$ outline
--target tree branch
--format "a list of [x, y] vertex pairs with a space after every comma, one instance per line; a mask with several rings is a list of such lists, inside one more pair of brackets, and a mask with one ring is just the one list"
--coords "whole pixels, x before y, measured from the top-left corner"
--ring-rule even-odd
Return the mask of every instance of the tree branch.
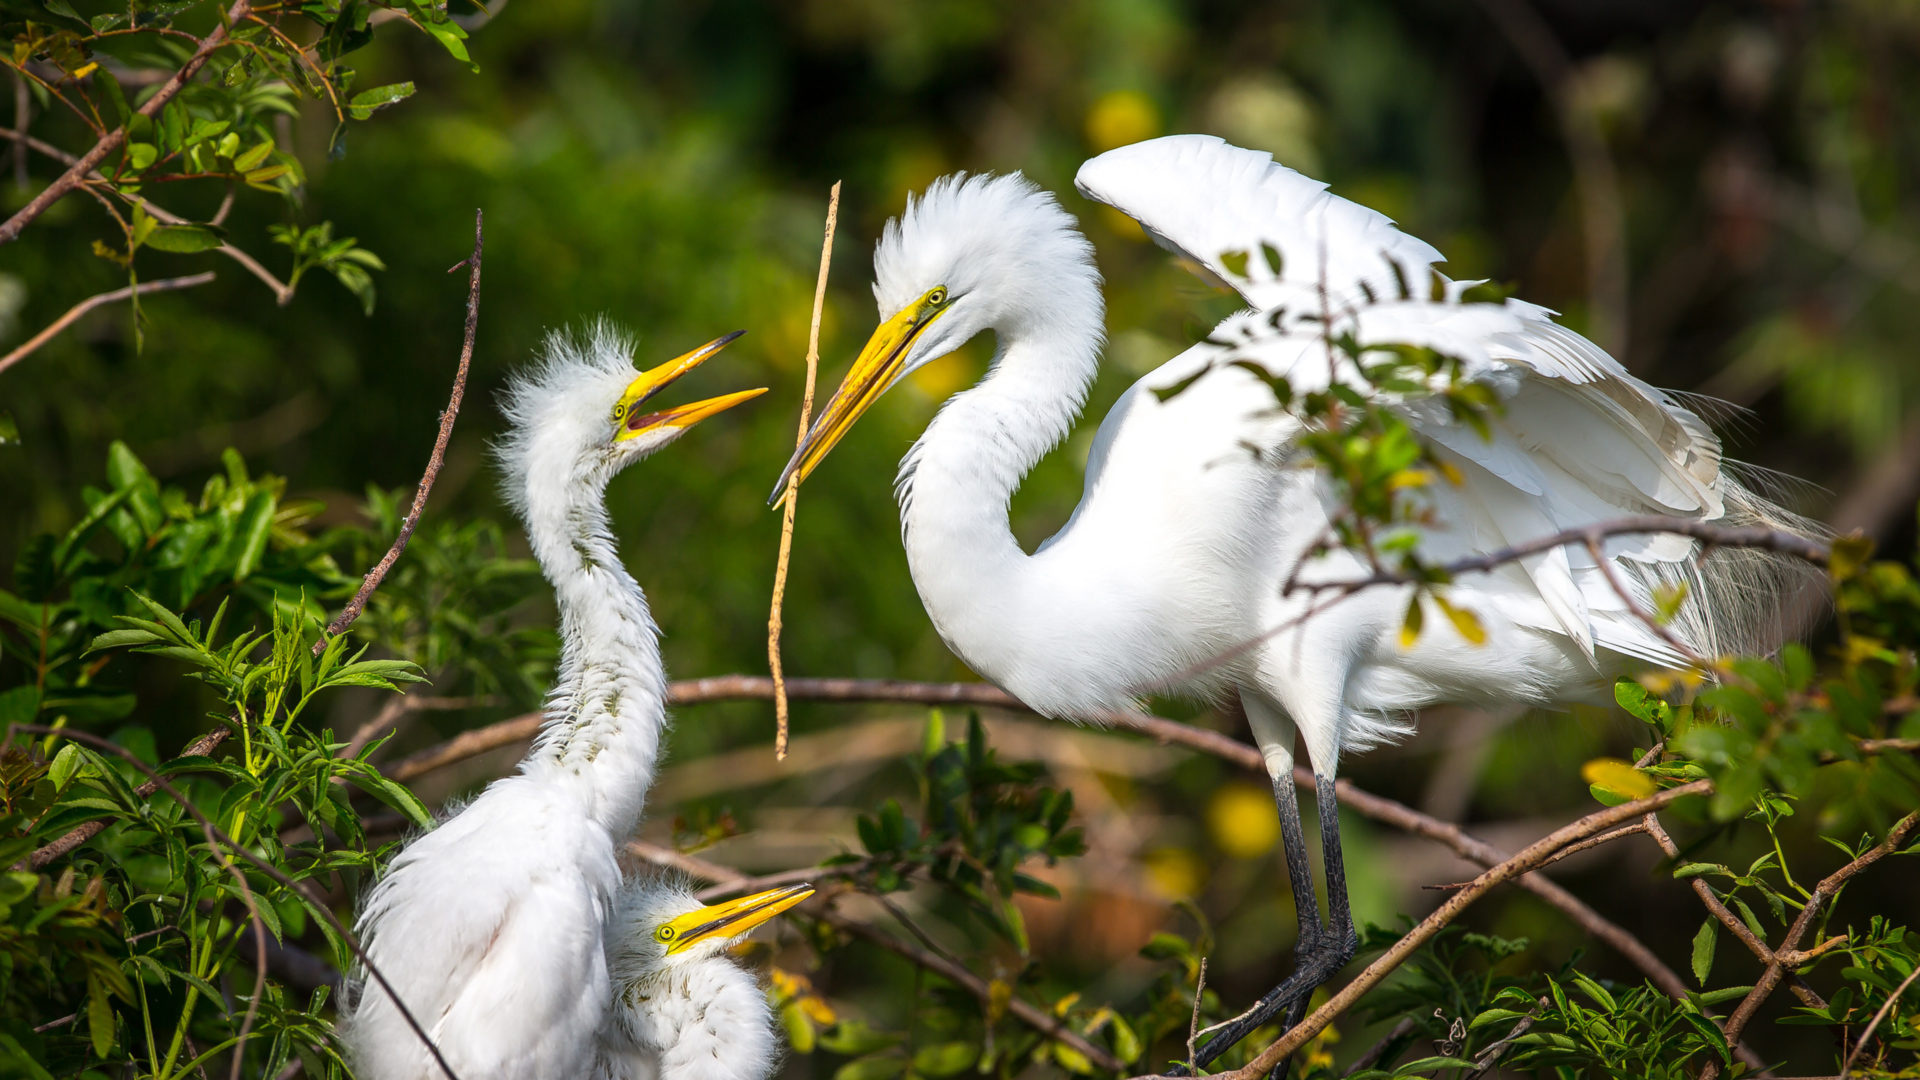
[[36, 351], [80, 318], [96, 308], [142, 295], [186, 289], [213, 282], [216, 275], [211, 271], [179, 277], [145, 281], [88, 297], [80, 301], [38, 333], [0, 359], [0, 373], [4, 371]]
[[[943, 683], [835, 678], [795, 678], [786, 681], [788, 695], [800, 700], [961, 705], [1029, 713], [1033, 710], [1000, 688], [984, 683]], [[1547, 877], [1529, 874], [1517, 882], [1635, 965], [1664, 992], [1678, 999], [1686, 994], [1685, 982], [1641, 941]], [[1339, 780], [1335, 791], [1341, 803], [1365, 817], [1443, 845], [1465, 860], [1489, 867], [1507, 860], [1508, 854], [1450, 824]], [[405, 783], [423, 774], [490, 750], [528, 740], [536, 735], [544, 716], [530, 713], [466, 733], [403, 759], [386, 770], [391, 778]], [[1257, 748], [1218, 732], [1142, 713], [1128, 712], [1096, 716], [1098, 722], [1144, 734], [1165, 745], [1176, 745], [1218, 758], [1264, 775], [1265, 764]], [[673, 682], [668, 687], [668, 703], [675, 706], [730, 700], [765, 700], [774, 694], [771, 678], [734, 674]], [[1298, 767], [1294, 780], [1311, 791], [1316, 783], [1310, 770]]]
[[[993, 1000], [990, 984], [963, 966], [942, 956], [911, 946], [869, 925], [834, 911], [828, 897], [817, 905], [809, 904], [809, 914], [843, 931], [873, 943], [947, 979], [987, 1003]], [[1016, 996], [1006, 1002], [1007, 1012], [1041, 1033], [1073, 1049], [1103, 1069], [1118, 1073], [1126, 1064], [1068, 1028], [1062, 1020]], [[627, 850], [650, 862], [732, 887], [743, 885], [747, 880], [735, 870], [658, 845], [636, 840], [628, 843]]]
[[[10, 242], [50, 206], [85, 181], [90, 173], [126, 141], [127, 132], [125, 125], [108, 131], [64, 173], [0, 226], [0, 245]], [[236, 0], [221, 22], [204, 38], [185, 64], [162, 84], [159, 88], [136, 112], [151, 119], [178, 94], [209, 60], [212, 54], [227, 43], [230, 25], [249, 16], [252, 0]]]
[[431, 488], [440, 470], [462, 399], [473, 353], [479, 309], [483, 239], [483, 212], [476, 210], [473, 254], [449, 270], [457, 270], [463, 265], [469, 268], [469, 293], [463, 343], [455, 379], [447, 407], [441, 415], [439, 429], [433, 449], [409, 510], [391, 547], [378, 563], [367, 572], [359, 589], [342, 611], [326, 628], [312, 648], [313, 655], [317, 656], [324, 650], [328, 638], [342, 633], [358, 618], [368, 599], [382, 581], [407, 544], [418, 522]]
[[[1920, 825], [1920, 811], [1915, 811], [1896, 822], [1884, 839], [1818, 883], [1760, 977], [1728, 1022], [1725, 1031], [1730, 1042], [1737, 1039], [1787, 971], [1786, 958], [1794, 955], [1822, 909], [1833, 899], [1848, 880], [1898, 848], [1907, 835]], [[1719, 1073], [1717, 1062], [1709, 1062], [1702, 1072], [1700, 1080], [1713, 1080]]]
[[1456, 893], [1302, 1022], [1266, 1048], [1245, 1067], [1219, 1075], [1222, 1080], [1262, 1080], [1272, 1068], [1301, 1047], [1394, 970], [1477, 899], [1498, 884], [1525, 875], [1559, 849], [1690, 796], [1710, 794], [1714, 788], [1710, 780], [1700, 780], [1661, 791], [1649, 797], [1594, 812], [1551, 833], [1514, 856], [1488, 869], [1462, 890]]
[[[274, 293], [277, 304], [284, 307], [293, 297], [295, 289], [281, 281], [248, 253], [230, 243], [222, 243], [215, 251], [230, 258], [268, 286]], [[12, 130], [0, 129], [0, 138], [5, 138], [70, 166], [78, 162], [79, 158], [39, 139]], [[112, 193], [141, 208], [163, 225], [192, 224], [189, 220], [162, 207], [139, 195], [114, 188]], [[232, 205], [233, 189], [230, 182], [227, 195], [208, 224], [219, 225]], [[103, 174], [95, 170], [88, 174], [87, 181], [105, 181]], [[94, 188], [96, 184], [82, 187], [105, 201]], [[106, 203], [109, 213], [113, 212], [110, 203]]]

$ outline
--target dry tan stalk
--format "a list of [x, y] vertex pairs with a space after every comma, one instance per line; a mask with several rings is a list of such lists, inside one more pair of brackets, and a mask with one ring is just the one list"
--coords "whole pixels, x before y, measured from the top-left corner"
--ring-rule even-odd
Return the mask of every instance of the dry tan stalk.
[[[789, 484], [784, 496], [782, 524], [768, 626], [768, 658], [773, 685], [777, 726], [775, 748], [777, 761], [786, 759], [789, 738], [789, 710], [780, 646], [783, 625], [782, 608], [788, 572], [799, 484], [796, 476]], [[841, 183], [837, 180], [831, 190], [811, 316], [806, 364], [806, 377], [795, 448], [805, 439], [810, 422], [817, 372], [819, 336], [832, 247], [836, 225]]]

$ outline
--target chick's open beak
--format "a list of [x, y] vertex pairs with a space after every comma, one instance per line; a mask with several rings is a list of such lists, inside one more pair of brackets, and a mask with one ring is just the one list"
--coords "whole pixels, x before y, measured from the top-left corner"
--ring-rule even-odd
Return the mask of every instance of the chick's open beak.
[[810, 884], [801, 884], [759, 893], [701, 908], [678, 917], [666, 924], [673, 932], [665, 936], [668, 954], [678, 953], [701, 941], [728, 939], [745, 933], [812, 896], [815, 891]]
[[745, 331], [735, 331], [641, 374], [630, 384], [615, 407], [614, 418], [619, 426], [614, 438], [616, 442], [666, 427], [685, 429], [704, 419], [766, 392], [765, 387], [742, 391], [653, 412], [641, 412], [641, 404], [720, 351]]
[[914, 341], [946, 310], [915, 303], [879, 325], [783, 471], [769, 498], [770, 506], [778, 502], [789, 486], [799, 485], [901, 373]]

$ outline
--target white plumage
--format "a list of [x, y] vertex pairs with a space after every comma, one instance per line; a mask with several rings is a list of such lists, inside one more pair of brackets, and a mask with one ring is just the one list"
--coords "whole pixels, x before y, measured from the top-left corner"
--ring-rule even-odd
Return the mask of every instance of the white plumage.
[[[620, 561], [602, 503], [605, 486], [619, 471], [672, 441], [699, 420], [760, 392], [751, 391], [643, 415], [637, 406], [732, 340], [726, 337], [644, 374], [633, 370], [631, 343], [603, 323], [579, 340], [552, 335], [536, 368], [512, 382], [503, 401], [511, 429], [497, 448], [510, 502], [523, 519], [533, 552], [556, 591], [564, 650], [542, 730], [517, 774], [495, 782], [451, 817], [406, 845], [366, 898], [356, 929], [371, 958], [462, 1080], [576, 1078], [592, 1069], [613, 996], [607, 952], [623, 948], [615, 900], [623, 885], [615, 851], [639, 821], [666, 725], [658, 635], [643, 593]], [[356, 1073], [363, 1080], [439, 1080], [443, 1072], [382, 988], [369, 978], [341, 1024]], [[767, 1020], [743, 1020], [763, 1042]], [[635, 898], [654, 894], [638, 882], [626, 888]]]
[[[940, 179], [887, 228], [874, 257], [881, 325], [787, 470], [802, 480], [887, 385], [986, 330], [998, 345], [988, 375], [945, 405], [904, 459], [897, 486], [909, 566], [931, 620], [949, 646], [974, 669], [1048, 715], [1085, 718], [1169, 689], [1209, 697], [1237, 691], [1274, 779], [1302, 932], [1300, 972], [1202, 1052], [1201, 1064], [1336, 970], [1352, 950], [1329, 782], [1321, 785], [1332, 925], [1318, 921], [1290, 777], [1297, 729], [1317, 775], [1332, 779], [1341, 754], [1403, 733], [1414, 710], [1431, 703], [1608, 701], [1611, 678], [1639, 662], [1676, 663], [1676, 651], [1630, 612], [1584, 551], [1558, 550], [1452, 586], [1449, 598], [1478, 614], [1490, 640], [1477, 648], [1437, 617], [1410, 649], [1398, 642], [1408, 591], [1373, 588], [1306, 619], [1309, 596], [1280, 594], [1297, 567], [1304, 582], [1363, 578], [1370, 569], [1346, 551], [1300, 566], [1337, 509], [1334, 495], [1290, 446], [1300, 429], [1258, 377], [1225, 362], [1249, 358], [1303, 390], [1324, 388], [1336, 369], [1322, 331], [1351, 332], [1362, 344], [1421, 343], [1453, 355], [1502, 401], [1488, 442], [1424, 398], [1397, 403], [1417, 431], [1466, 477], [1461, 487], [1435, 485], [1438, 526], [1425, 531], [1423, 553], [1437, 562], [1627, 515], [1656, 513], [1739, 524], [1787, 517], [1740, 487], [1722, 467], [1718, 442], [1699, 418], [1534, 305], [1462, 303], [1465, 288], [1432, 270], [1440, 254], [1382, 217], [1255, 153], [1203, 136], [1174, 136], [1111, 151], [1081, 168], [1080, 191], [1134, 217], [1152, 237], [1236, 288], [1251, 307], [1126, 391], [1105, 419], [1091, 448], [1083, 498], [1065, 527], [1029, 555], [1008, 530], [1008, 502], [1027, 471], [1068, 433], [1097, 369], [1104, 309], [1090, 248], [1056, 200], [1018, 175]], [[1694, 594], [1673, 631], [1702, 654], [1758, 645], [1768, 629], [1752, 610], [1770, 589], [1763, 559], [1719, 556], [1698, 568], [1694, 543], [1677, 536], [1616, 538], [1605, 554], [1643, 606], [1655, 584], [1687, 581]], [[1155, 394], [1209, 372], [1166, 401]], [[1255, 639], [1262, 643], [1211, 666], [1218, 656]]]

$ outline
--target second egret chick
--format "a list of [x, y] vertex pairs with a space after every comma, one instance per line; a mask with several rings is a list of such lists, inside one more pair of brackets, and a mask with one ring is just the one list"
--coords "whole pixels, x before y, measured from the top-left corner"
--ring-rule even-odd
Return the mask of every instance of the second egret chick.
[[812, 896], [814, 889], [804, 884], [766, 891], [709, 906], [702, 905], [682, 880], [630, 880], [620, 892], [606, 938], [613, 999], [600, 1039], [594, 1080], [761, 1080], [772, 1071], [778, 1056], [772, 1011], [758, 979], [724, 953], [726, 946], [760, 924]]

